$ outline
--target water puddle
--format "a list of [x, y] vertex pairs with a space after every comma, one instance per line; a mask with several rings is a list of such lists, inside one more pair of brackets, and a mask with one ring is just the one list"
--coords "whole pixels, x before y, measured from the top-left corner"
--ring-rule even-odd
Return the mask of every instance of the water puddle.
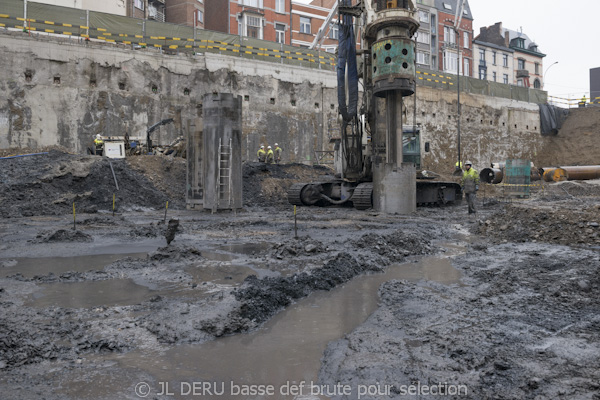
[[251, 243], [229, 244], [220, 246], [219, 249], [227, 252], [243, 254], [248, 255], [256, 255], [265, 252], [273, 246], [269, 243], [265, 242], [260, 242], [258, 243]]
[[131, 279], [111, 279], [111, 280], [87, 282], [58, 283], [40, 284], [40, 290], [32, 294], [30, 301], [25, 303], [26, 306], [43, 308], [52, 307], [75, 308], [85, 308], [101, 306], [123, 306], [137, 304], [148, 300], [158, 293], [143, 286], [136, 284]]
[[10, 276], [19, 273], [28, 278], [32, 278], [35, 276], [44, 276], [50, 273], [59, 275], [68, 271], [83, 272], [94, 270], [103, 270], [105, 266], [110, 264], [115, 261], [126, 257], [141, 258], [146, 258], [146, 253], [142, 252], [138, 253], [106, 254], [98, 254], [81, 256], [63, 257], [27, 258], [22, 258], [2, 259], [3, 263], [8, 266], [0, 268], [0, 273], [2, 277]]
[[241, 283], [247, 276], [257, 274], [254, 270], [249, 267], [245, 266], [226, 264], [221, 265], [201, 266], [195, 266], [186, 268], [184, 271], [191, 275], [196, 282], [212, 282], [218, 284], [226, 284], [228, 285]]
[[[282, 395], [280, 391], [299, 386], [300, 382], [316, 382], [322, 354], [328, 343], [344, 336], [362, 323], [376, 310], [378, 303], [377, 291], [382, 283], [395, 279], [416, 281], [424, 279], [446, 284], [460, 284], [461, 273], [454, 268], [448, 258], [429, 257], [417, 262], [391, 266], [385, 273], [358, 277], [347, 283], [328, 292], [317, 292], [289, 307], [271, 319], [260, 329], [254, 332], [227, 337], [198, 345], [179, 345], [160, 355], [135, 352], [112, 356], [122, 368], [138, 370], [151, 374], [155, 380], [149, 383], [150, 394], [156, 395], [167, 388], [170, 397], [178, 399], [189, 397], [188, 389], [203, 382], [210, 384], [212, 390], [225, 391], [218, 396], [204, 398], [235, 399], [247, 398], [258, 399], [278, 399], [295, 397]], [[243, 385], [273, 385], [277, 395], [236, 396], [231, 391]]]

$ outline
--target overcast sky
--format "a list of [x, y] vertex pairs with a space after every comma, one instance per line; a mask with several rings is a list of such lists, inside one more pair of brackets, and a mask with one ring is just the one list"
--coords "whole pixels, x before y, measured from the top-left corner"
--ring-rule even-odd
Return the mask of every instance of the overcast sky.
[[[503, 22], [503, 27], [517, 31], [522, 27], [523, 32], [538, 44], [540, 51], [546, 55], [543, 61], [543, 70], [546, 74], [544, 90], [548, 91], [551, 96], [579, 98], [584, 94], [589, 98], [589, 69], [600, 67], [600, 0], [504, 0], [500, 1], [480, 0], [468, 0], [474, 18], [473, 25], [474, 34], [478, 36], [480, 27], [492, 25], [497, 22]], [[293, 0], [309, 4], [310, 0]], [[552, 65], [557, 60], [558, 64]]]

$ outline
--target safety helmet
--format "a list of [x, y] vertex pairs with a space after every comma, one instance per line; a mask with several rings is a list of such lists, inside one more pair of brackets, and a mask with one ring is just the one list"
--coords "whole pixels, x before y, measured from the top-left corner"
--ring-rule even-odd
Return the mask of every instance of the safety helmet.
[[262, 146], [259, 148], [264, 149], [264, 145], [260, 145]]
[[269, 146], [266, 148], [270, 149], [273, 147]]
[[98, 133], [96, 136], [97, 139], [100, 139], [101, 137], [100, 133], [99, 135]]
[[278, 143], [275, 143], [275, 146], [278, 146]]
[[467, 165], [472, 166], [472, 162], [470, 161], [466, 161], [465, 163], [465, 167]]

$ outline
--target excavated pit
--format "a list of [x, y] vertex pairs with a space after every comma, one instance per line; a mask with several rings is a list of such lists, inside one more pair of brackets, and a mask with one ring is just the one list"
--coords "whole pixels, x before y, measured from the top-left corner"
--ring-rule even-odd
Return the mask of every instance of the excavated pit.
[[[360, 398], [378, 399], [403, 398], [402, 391], [411, 385], [443, 383], [468, 388], [467, 394], [455, 398], [594, 398], [600, 396], [600, 328], [600, 306], [594, 290], [600, 284], [599, 235], [600, 185], [594, 181], [545, 184], [526, 201], [510, 202], [491, 190], [478, 201], [479, 214], [469, 217], [465, 206], [418, 209], [412, 216], [398, 216], [340, 208], [298, 208], [298, 238], [294, 237], [294, 213], [282, 194], [292, 183], [316, 180], [330, 170], [299, 165], [263, 165], [252, 162], [244, 166], [244, 209], [240, 212], [214, 214], [184, 210], [185, 160], [144, 157], [119, 163], [114, 171], [120, 183], [116, 214], [112, 215], [113, 178], [106, 161], [96, 157], [76, 156], [55, 151], [46, 156], [5, 160], [0, 173], [0, 200], [4, 205], [0, 222], [0, 380], [3, 399], [135, 399], [145, 387], [149, 398], [185, 398], [180, 389], [196, 382], [248, 384], [299, 385], [303, 379], [317, 383], [335, 399], [357, 398], [361, 390], [380, 391]], [[169, 200], [169, 217], [181, 221], [173, 242], [166, 246], [165, 202]], [[230, 393], [216, 398], [282, 398], [286, 396], [234, 396]], [[350, 391], [349, 396], [332, 393], [338, 383]], [[77, 229], [73, 230], [72, 202], [77, 208]], [[166, 381], [174, 395], [159, 394]], [[289, 398], [315, 398], [306, 392]]]

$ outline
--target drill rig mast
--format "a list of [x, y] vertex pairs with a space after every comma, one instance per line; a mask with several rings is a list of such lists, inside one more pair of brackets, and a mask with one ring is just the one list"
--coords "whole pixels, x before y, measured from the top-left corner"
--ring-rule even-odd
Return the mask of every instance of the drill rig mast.
[[[440, 182], [417, 182], [415, 163], [403, 163], [403, 98], [416, 94], [416, 45], [413, 37], [419, 26], [417, 11], [412, 0], [339, 0], [338, 9], [339, 39], [337, 71], [339, 112], [342, 118], [340, 151], [342, 160], [339, 180], [307, 184], [294, 184], [288, 192], [288, 202], [298, 205], [324, 205], [351, 203], [358, 209], [373, 208], [378, 211], [407, 214], [415, 210], [417, 203], [444, 203], [455, 200], [461, 189], [457, 184]], [[355, 35], [355, 24], [361, 36], [361, 47], [357, 55]], [[359, 109], [359, 77], [363, 84], [362, 102]], [[364, 137], [365, 133], [372, 139], [365, 144]], [[413, 136], [417, 130], [413, 127]]]

